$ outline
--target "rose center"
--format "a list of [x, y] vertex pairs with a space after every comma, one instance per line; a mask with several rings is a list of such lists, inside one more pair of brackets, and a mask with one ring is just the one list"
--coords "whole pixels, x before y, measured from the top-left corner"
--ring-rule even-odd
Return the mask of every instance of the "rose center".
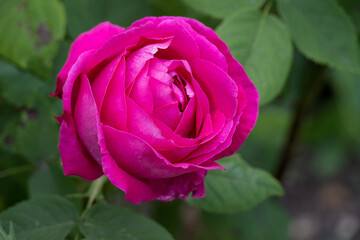
[[172, 90], [173, 93], [178, 100], [179, 102], [178, 106], [180, 111], [182, 112], [185, 110], [188, 103], [190, 99], [194, 94], [194, 93], [190, 85], [179, 76], [180, 75], [175, 74], [173, 77], [173, 82], [171, 86]]

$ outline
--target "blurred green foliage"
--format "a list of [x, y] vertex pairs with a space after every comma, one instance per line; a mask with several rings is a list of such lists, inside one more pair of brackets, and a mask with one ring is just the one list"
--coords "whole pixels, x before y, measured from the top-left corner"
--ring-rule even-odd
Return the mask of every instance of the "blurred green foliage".
[[[223, 1], [200, 0], [0, 0], [0, 211], [0, 239], [49, 239], [112, 239], [114, 233], [122, 239], [173, 239], [168, 232], [176, 239], [264, 240], [289, 240], [294, 224], [292, 205], [287, 204], [292, 198], [285, 193], [283, 200], [271, 199], [250, 210], [237, 212], [252, 207], [269, 196], [280, 195], [281, 189], [269, 174], [251, 167], [262, 168], [280, 179], [290, 194], [295, 191], [291, 183], [298, 179], [312, 178], [311, 186], [319, 179], [323, 181], [339, 177], [343, 171], [351, 173], [360, 161], [360, 64], [359, 60], [360, 4], [359, 0], [275, 0], [229, 0]], [[233, 55], [242, 63], [259, 90], [262, 104], [257, 124], [239, 152], [250, 165], [242, 161], [228, 163], [230, 177], [224, 182], [216, 179], [217, 172], [208, 174], [207, 187], [213, 187], [206, 199], [194, 201], [196, 208], [184, 202], [163, 203], [154, 201], [135, 206], [123, 201], [123, 194], [108, 182], [96, 201], [102, 203], [84, 211], [85, 201], [90, 196], [89, 183], [79, 178], [63, 176], [57, 149], [58, 125], [53, 116], [61, 115], [61, 101], [48, 96], [55, 89], [56, 76], [66, 59], [71, 42], [80, 34], [102, 21], [108, 21], [127, 28], [134, 20], [150, 15], [177, 15], [195, 18], [215, 29], [229, 46]], [[348, 177], [355, 186], [355, 190], [360, 191], [358, 173]], [[350, 239], [334, 234], [330, 238], [342, 240], [357, 239], [355, 234]], [[299, 202], [310, 201], [306, 190]], [[135, 211], [104, 204], [105, 202], [131, 208]], [[231, 212], [231, 214], [210, 213], [199, 209], [215, 212]], [[223, 194], [229, 198], [221, 199], [218, 194]], [[164, 228], [149, 218], [161, 224]]]

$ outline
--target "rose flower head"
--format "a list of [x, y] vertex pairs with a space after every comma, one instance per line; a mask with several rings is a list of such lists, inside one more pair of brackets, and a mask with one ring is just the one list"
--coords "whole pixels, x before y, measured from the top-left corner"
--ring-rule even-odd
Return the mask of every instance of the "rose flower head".
[[59, 120], [61, 125], [60, 130], [59, 148], [65, 174], [79, 176], [90, 181], [105, 174], [113, 185], [125, 191], [125, 198], [134, 203], [158, 199], [164, 201], [170, 201], [176, 198], [185, 199], [190, 193], [197, 198], [205, 196], [204, 178], [208, 170], [224, 168], [215, 161], [233, 154], [242, 144], [254, 126], [258, 113], [259, 96], [255, 87], [240, 64], [232, 57], [226, 44], [218, 37], [214, 31], [196, 20], [182, 17], [148, 17], [135, 22], [127, 29], [105, 22], [78, 36], [72, 45], [66, 62], [58, 75], [56, 89], [53, 95], [63, 99], [63, 113]]

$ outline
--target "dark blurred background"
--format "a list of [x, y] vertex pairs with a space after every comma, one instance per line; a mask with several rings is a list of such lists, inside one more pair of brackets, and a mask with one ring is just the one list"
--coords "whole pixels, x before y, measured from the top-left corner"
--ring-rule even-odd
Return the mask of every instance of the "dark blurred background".
[[[154, 201], [136, 206], [124, 201], [121, 191], [107, 183], [104, 196], [110, 203], [124, 205], [153, 218], [168, 229], [176, 239], [257, 240], [360, 240], [360, 77], [355, 74], [337, 71], [307, 59], [295, 48], [290, 73], [281, 92], [271, 103], [261, 107], [257, 125], [239, 151], [243, 158], [253, 166], [267, 170], [281, 181], [285, 189], [286, 195], [279, 199], [271, 199], [259, 205], [255, 209], [237, 214], [225, 215], [206, 213], [180, 201], [165, 203]], [[0, 40], [0, 211], [5, 209], [33, 195], [41, 195], [43, 191], [53, 191], [69, 197], [85, 189], [88, 182], [75, 177], [63, 177], [57, 147], [58, 125], [53, 116], [61, 115], [61, 101], [48, 97], [55, 87], [56, 76], [65, 61], [70, 44], [78, 34], [91, 28], [100, 22], [107, 20], [124, 27], [128, 26], [134, 21], [145, 16], [178, 15], [195, 18], [214, 29], [221, 23], [221, 19], [212, 17], [191, 8], [180, 0], [135, 0], [129, 1], [101, 0], [62, 0], [67, 19], [64, 37], [59, 37], [45, 53], [41, 63], [30, 64], [19, 55], [15, 58], [9, 58], [3, 46], [6, 42]], [[16, 26], [6, 26], [1, 17], [10, 1], [0, 2], [0, 36], [13, 35], [12, 42], [29, 41], [16, 35]], [[341, 5], [357, 25], [359, 35], [360, 1], [339, 1]], [[41, 44], [46, 44], [49, 37], [46, 30], [36, 32]], [[273, 4], [270, 11], [277, 15], [277, 6]], [[27, 6], [18, 1], [17, 10]], [[68, 181], [77, 183], [73, 187], [69, 187]]]

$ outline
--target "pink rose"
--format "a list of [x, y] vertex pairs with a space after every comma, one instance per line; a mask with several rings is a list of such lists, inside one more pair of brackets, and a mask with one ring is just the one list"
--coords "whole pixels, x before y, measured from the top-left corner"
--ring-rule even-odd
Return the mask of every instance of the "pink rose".
[[56, 89], [54, 94], [63, 100], [63, 115], [58, 119], [61, 124], [59, 147], [65, 174], [79, 176], [87, 180], [93, 180], [105, 174], [115, 186], [123, 190], [126, 195], [126, 199], [134, 203], [156, 199], [167, 201], [177, 198], [184, 199], [192, 192], [194, 197], [203, 197], [205, 193], [203, 180], [208, 170], [224, 168], [214, 161], [232, 154], [239, 148], [255, 124], [258, 113], [259, 94], [242, 67], [231, 55], [228, 48], [212, 29], [195, 20], [181, 17], [148, 17], [134, 23], [127, 29], [104, 22], [87, 32], [80, 35], [72, 44], [67, 61], [58, 76]]

